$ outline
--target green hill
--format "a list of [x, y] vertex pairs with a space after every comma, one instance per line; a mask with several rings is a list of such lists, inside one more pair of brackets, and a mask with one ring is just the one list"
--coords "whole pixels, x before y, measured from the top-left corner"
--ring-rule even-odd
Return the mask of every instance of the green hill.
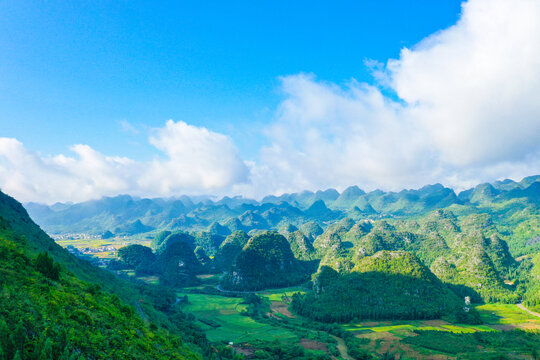
[[149, 226], [144, 225], [139, 218], [133, 222], [128, 223], [124, 225], [118, 227], [114, 230], [114, 234], [118, 236], [126, 236], [138, 234], [148, 232], [152, 230], [153, 230], [153, 228]]
[[461, 321], [471, 316], [462, 309], [463, 302], [453, 293], [412, 254], [404, 251], [391, 252], [381, 251], [372, 256], [362, 258], [356, 264], [351, 272], [339, 273], [328, 267], [322, 267], [313, 279], [313, 291], [304, 295], [294, 296], [293, 309], [300, 314], [319, 321], [330, 322], [344, 322], [353, 320], [372, 319], [421, 319], [438, 318], [445, 315], [459, 316]]
[[[162, 328], [160, 311], [154, 307], [159, 299], [162, 308], [175, 313], [170, 306], [174, 300], [166, 290], [157, 295], [157, 288], [145, 287], [138, 288], [86, 263], [75, 258], [57, 245], [31, 221], [23, 207], [13, 199], [0, 192], [0, 288], [2, 292], [0, 299], [0, 354], [2, 359], [109, 359], [113, 358], [134, 359], [197, 359], [201, 357], [182, 343], [181, 338]], [[179, 333], [179, 326], [187, 333], [191, 325], [180, 318], [176, 324], [161, 318], [172, 331]], [[127, 304], [131, 300], [139, 302], [135, 309]]]
[[306, 236], [301, 232], [301, 231], [297, 230], [292, 232], [287, 235], [287, 240], [289, 243], [292, 251], [294, 255], [297, 259], [304, 260], [314, 260], [316, 257], [316, 252], [312, 244]]
[[226, 271], [230, 270], [236, 258], [242, 251], [242, 250], [249, 240], [249, 236], [244, 231], [238, 230], [229, 235], [220, 246], [220, 247], [214, 259], [214, 265], [217, 270], [222, 271]]
[[199, 262], [194, 252], [195, 248], [195, 239], [187, 233], [178, 232], [169, 235], [161, 244], [157, 251], [157, 258], [154, 267], [160, 276], [160, 283], [167, 286], [176, 287], [182, 287], [199, 283], [196, 276], [202, 269], [202, 265]]
[[295, 258], [288, 242], [283, 236], [275, 232], [265, 232], [265, 233], [252, 237], [245, 246], [237, 257], [230, 271], [223, 277], [221, 285], [224, 289], [237, 290], [256, 290], [268, 288], [275, 288], [298, 284], [308, 280], [310, 274], [305, 264]]
[[528, 267], [529, 272], [527, 274], [523, 279], [526, 287], [525, 289], [525, 293], [523, 297], [523, 301], [526, 306], [537, 312], [540, 312], [540, 252], [531, 258], [530, 263], [530, 267]]

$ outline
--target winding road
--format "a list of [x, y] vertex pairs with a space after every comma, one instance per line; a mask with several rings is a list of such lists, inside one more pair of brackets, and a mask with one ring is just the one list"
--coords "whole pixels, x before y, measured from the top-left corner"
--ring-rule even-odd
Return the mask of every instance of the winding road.
[[522, 304], [524, 303], [520, 303], [516, 305], [523, 310], [530, 314], [531, 315], [540, 318], [540, 313], [535, 312], [528, 309]]

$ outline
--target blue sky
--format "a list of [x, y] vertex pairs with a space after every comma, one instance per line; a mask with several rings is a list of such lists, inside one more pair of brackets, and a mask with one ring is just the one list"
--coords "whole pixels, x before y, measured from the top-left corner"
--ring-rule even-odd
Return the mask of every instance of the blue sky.
[[482, 182], [540, 174], [540, 42], [540, 3], [528, 0], [441, 0], [333, 2], [192, 2], [86, 1], [76, 2], [0, 1], [0, 189], [23, 201], [79, 201], [124, 193], [141, 196], [173, 196], [183, 194], [243, 195], [252, 197], [333, 187], [339, 190], [354, 184], [366, 190], [376, 189], [397, 190], [438, 182], [459, 190]]
[[[18, 138], [30, 149], [49, 154], [63, 153], [72, 144], [83, 143], [105, 153], [146, 159], [154, 154], [145, 140], [146, 128], [162, 126], [167, 119], [181, 120], [232, 136], [242, 155], [253, 160], [264, 138], [260, 136], [261, 124], [270, 121], [281, 98], [278, 77], [303, 72], [313, 73], [326, 81], [341, 83], [352, 78], [362, 81], [372, 81], [364, 62], [367, 58], [382, 61], [398, 57], [401, 47], [413, 45], [429, 34], [455, 23], [460, 11], [460, 0], [459, 1], [347, 1], [334, 3], [305, 1], [269, 2], [173, 2], [160, 4], [136, 1], [29, 2], [5, 1], [0, 3], [0, 118], [2, 136]], [[138, 137], [122, 132], [121, 121], [126, 121], [141, 129]]]

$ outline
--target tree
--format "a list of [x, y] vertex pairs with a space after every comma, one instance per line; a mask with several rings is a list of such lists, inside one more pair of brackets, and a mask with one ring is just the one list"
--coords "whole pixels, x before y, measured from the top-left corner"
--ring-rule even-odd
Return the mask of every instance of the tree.
[[22, 320], [19, 320], [12, 335], [11, 334], [12, 341], [17, 352], [18, 351], [23, 351], [27, 336], [26, 335], [26, 331], [23, 325]]
[[44, 252], [39, 254], [35, 261], [35, 268], [41, 273], [47, 277], [53, 280], [58, 280], [60, 272], [60, 266], [58, 263], [54, 263], [53, 259], [49, 256], [48, 252]]
[[118, 256], [126, 266], [133, 268], [138, 267], [141, 263], [146, 262], [152, 262], [155, 256], [150, 248], [142, 245], [135, 244], [133, 245], [129, 245], [118, 250]]
[[39, 356], [38, 360], [53, 360], [53, 354], [52, 343], [50, 338], [47, 338], [43, 345], [42, 349]]

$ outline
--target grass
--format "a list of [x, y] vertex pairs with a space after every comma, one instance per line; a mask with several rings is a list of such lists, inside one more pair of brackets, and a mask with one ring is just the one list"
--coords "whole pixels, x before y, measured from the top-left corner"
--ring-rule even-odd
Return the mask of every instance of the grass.
[[201, 284], [206, 286], [209, 285], [218, 285], [222, 275], [220, 274], [205, 274], [203, 275], [197, 275], [197, 277], [201, 283]]
[[344, 330], [363, 333], [376, 332], [374, 333], [393, 332], [399, 330], [406, 330], [411, 332], [415, 330], [424, 330], [445, 331], [457, 333], [470, 333], [478, 331], [494, 331], [494, 329], [484, 325], [451, 324], [440, 320], [430, 321], [410, 320], [412, 321], [393, 321], [373, 322], [369, 322], [354, 324], [346, 324], [342, 326], [346, 329]]
[[533, 323], [540, 324], [540, 319], [533, 316], [517, 307], [516, 305], [510, 304], [484, 304], [486, 305], [477, 306], [476, 308], [480, 313], [482, 321], [487, 324], [509, 324], [516, 325], [514, 324]]
[[291, 288], [287, 288], [276, 290], [262, 291], [256, 294], [267, 298], [271, 301], [282, 301], [284, 296], [291, 298], [294, 293], [300, 293], [304, 294], [305, 293], [305, 289], [301, 287], [289, 287]]
[[159, 278], [156, 276], [140, 276], [142, 277], [137, 277], [137, 279], [141, 280], [149, 284], [151, 284], [155, 285], [159, 284]]
[[427, 330], [446, 331], [456, 333], [471, 333], [479, 331], [496, 331], [491, 325], [499, 325], [540, 324], [540, 319], [529, 314], [520, 309], [515, 305], [507, 304], [484, 304], [476, 307], [484, 324], [482, 325], [451, 324], [441, 320], [427, 321], [422, 321], [418, 320], [412, 321], [393, 321], [371, 322], [363, 322], [355, 324], [346, 324], [342, 326], [347, 330], [362, 333], [377, 332], [375, 333], [388, 332], [392, 332], [398, 330], [405, 330], [409, 331], [420, 330]]
[[151, 241], [146, 239], [122, 238], [99, 239], [91, 238], [85, 239], [69, 239], [55, 240], [58, 244], [64, 247], [71, 245], [79, 249], [86, 248], [98, 248], [104, 246], [113, 246], [119, 248], [132, 244], [138, 244], [146, 246], [150, 246]]
[[[486, 335], [506, 329], [497, 325], [521, 324], [540, 324], [540, 319], [534, 318], [514, 305], [488, 304], [477, 307], [485, 324], [481, 325], [453, 324], [443, 320], [385, 321], [352, 323], [340, 325], [346, 330], [354, 332], [357, 337], [366, 339], [368, 342], [361, 346], [365, 350], [381, 354], [387, 351], [400, 355], [402, 359], [423, 357], [436, 358], [446, 358], [449, 354], [460, 353], [473, 354], [478, 350], [475, 344], [469, 344], [467, 338], [462, 338], [457, 334], [467, 334], [481, 332]], [[219, 341], [241, 343], [255, 340], [272, 341], [277, 340], [288, 343], [298, 343], [300, 335], [295, 334], [296, 330], [279, 326], [239, 314], [246, 309], [242, 298], [227, 297], [218, 295], [188, 294], [189, 303], [183, 306], [185, 311], [195, 315], [210, 341]], [[270, 301], [283, 301], [284, 296], [291, 297], [295, 292], [304, 291], [299, 287], [259, 292], [258, 295], [265, 297]], [[301, 317], [292, 319], [285, 319], [288, 324], [302, 328]], [[486, 354], [495, 355], [494, 349], [501, 350], [500, 346], [491, 344], [493, 349], [485, 348]], [[200, 280], [216, 281], [209, 276], [203, 276]], [[416, 330], [429, 331], [420, 335], [412, 333]]]
[[[276, 339], [283, 341], [292, 340], [296, 341], [297, 337], [292, 332], [257, 321], [247, 316], [242, 315], [239, 313], [247, 307], [241, 303], [243, 298], [230, 298], [217, 295], [195, 294], [187, 294], [189, 303], [182, 308], [187, 312], [193, 314], [197, 319], [202, 320], [199, 323], [206, 333], [210, 341], [244, 342], [257, 339], [262, 340], [272, 341]], [[179, 296], [184, 296], [184, 293], [180, 293]]]

